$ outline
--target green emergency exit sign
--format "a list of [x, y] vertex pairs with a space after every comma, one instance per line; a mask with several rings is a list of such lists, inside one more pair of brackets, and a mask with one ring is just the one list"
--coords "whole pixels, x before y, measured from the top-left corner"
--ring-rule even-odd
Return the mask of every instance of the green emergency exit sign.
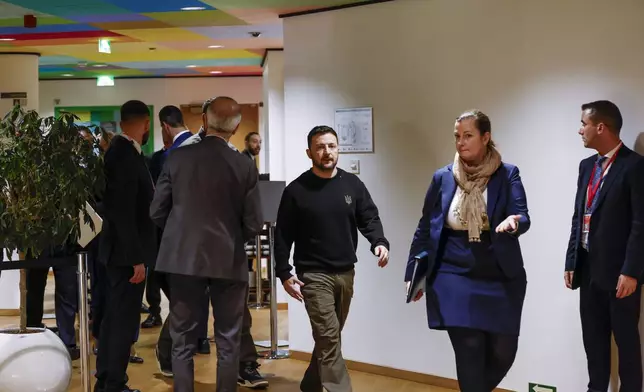
[[544, 384], [529, 383], [529, 388], [528, 392], [555, 392], [557, 391], [556, 387], [552, 386], [542, 385]]

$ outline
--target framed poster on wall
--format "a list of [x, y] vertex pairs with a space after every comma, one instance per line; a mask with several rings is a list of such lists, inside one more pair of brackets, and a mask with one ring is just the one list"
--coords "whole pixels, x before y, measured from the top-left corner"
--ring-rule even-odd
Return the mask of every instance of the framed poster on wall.
[[[119, 125], [120, 121], [120, 106], [75, 106], [73, 107], [55, 107], [55, 116], [58, 117], [61, 112], [69, 112], [74, 114], [80, 118], [79, 124], [100, 126], [106, 131], [110, 131], [117, 134], [122, 133]], [[152, 105], [148, 105], [150, 112], [150, 135], [147, 143], [142, 148], [143, 153], [148, 156], [154, 154], [154, 109]]]
[[370, 107], [362, 107], [360, 108], [343, 108], [335, 110], [335, 129], [338, 134], [339, 144], [339, 152], [344, 153], [374, 153], [373, 130], [373, 109]]

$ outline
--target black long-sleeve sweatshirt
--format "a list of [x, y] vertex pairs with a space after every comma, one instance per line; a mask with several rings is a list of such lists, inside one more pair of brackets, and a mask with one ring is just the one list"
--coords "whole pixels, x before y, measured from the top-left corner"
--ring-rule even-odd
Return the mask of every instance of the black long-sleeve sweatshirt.
[[378, 210], [364, 184], [357, 176], [338, 169], [336, 175], [329, 179], [320, 178], [310, 170], [304, 173], [285, 188], [279, 207], [275, 233], [275, 250], [276, 274], [283, 282], [292, 276], [289, 262], [291, 247], [296, 244], [293, 258], [296, 272], [345, 272], [353, 269], [357, 260], [355, 252], [357, 247], [359, 230], [370, 243], [372, 252], [377, 246], [382, 245], [389, 249], [389, 243], [385, 237]]

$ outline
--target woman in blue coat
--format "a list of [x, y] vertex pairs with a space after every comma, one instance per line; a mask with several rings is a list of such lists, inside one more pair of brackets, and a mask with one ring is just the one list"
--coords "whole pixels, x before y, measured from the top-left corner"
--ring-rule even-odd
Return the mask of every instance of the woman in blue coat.
[[[453, 163], [435, 172], [425, 198], [422, 214], [412, 242], [405, 280], [409, 288], [414, 268], [415, 257], [423, 252], [428, 254], [418, 262], [427, 263], [426, 290], [427, 315], [430, 329], [447, 330], [454, 350], [459, 384], [462, 392], [491, 392], [503, 379], [513, 364], [517, 351], [522, 311], [527, 283], [518, 237], [529, 229], [530, 223], [525, 192], [517, 167], [503, 162], [491, 138], [491, 122], [485, 114], [477, 110], [471, 110], [456, 119], [454, 133], [457, 152]], [[424, 292], [420, 291], [413, 300], [418, 301]]]

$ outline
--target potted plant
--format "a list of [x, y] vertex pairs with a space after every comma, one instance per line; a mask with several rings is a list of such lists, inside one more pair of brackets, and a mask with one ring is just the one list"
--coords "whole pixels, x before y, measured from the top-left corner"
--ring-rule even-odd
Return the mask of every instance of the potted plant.
[[[98, 142], [92, 144], [80, 136], [77, 116], [66, 112], [57, 117], [41, 118], [36, 111], [26, 111], [17, 106], [0, 121], [0, 245], [10, 260], [14, 251], [18, 251], [23, 259], [30, 259], [45, 255], [52, 249], [68, 246], [77, 242], [82, 224], [92, 224], [90, 217], [84, 213], [86, 202], [91, 202], [96, 192], [103, 184], [102, 158], [97, 154]], [[0, 390], [9, 392], [18, 391], [66, 391], [71, 377], [71, 363], [68, 352], [59, 338], [48, 329], [26, 327], [26, 272], [23, 268], [20, 272], [20, 327], [0, 331]]]

